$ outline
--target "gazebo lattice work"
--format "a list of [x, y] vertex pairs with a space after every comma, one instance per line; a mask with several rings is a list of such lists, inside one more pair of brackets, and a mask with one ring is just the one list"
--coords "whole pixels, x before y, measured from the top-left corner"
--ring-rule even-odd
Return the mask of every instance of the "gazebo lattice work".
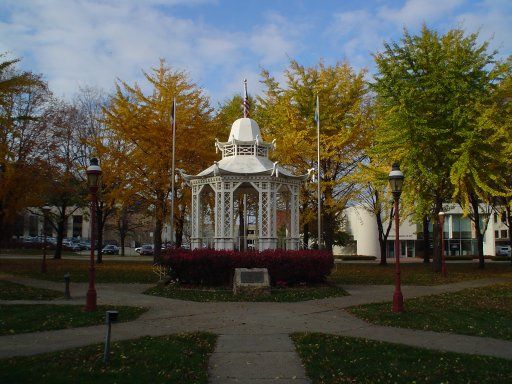
[[299, 191], [301, 184], [309, 175], [296, 176], [269, 159], [269, 152], [275, 148], [275, 142], [268, 143], [261, 140], [260, 128], [254, 120], [244, 116], [234, 122], [227, 142], [215, 141], [216, 150], [222, 152], [222, 159], [197, 175], [183, 175], [192, 190], [191, 219], [191, 245], [192, 249], [208, 246], [204, 231], [210, 199], [212, 200], [213, 242], [215, 249], [236, 249], [238, 243], [235, 234], [237, 218], [241, 227], [247, 229], [247, 195], [255, 196], [253, 200], [257, 201], [256, 220], [257, 246], [259, 250], [274, 249], [278, 246], [277, 210], [280, 204], [280, 211], [285, 212], [286, 222], [286, 249], [299, 249]]

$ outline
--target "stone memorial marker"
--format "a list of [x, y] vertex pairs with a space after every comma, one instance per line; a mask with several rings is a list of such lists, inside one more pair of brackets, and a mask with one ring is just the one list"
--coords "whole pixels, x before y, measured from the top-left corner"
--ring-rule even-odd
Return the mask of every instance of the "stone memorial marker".
[[266, 295], [270, 294], [270, 282], [267, 268], [254, 268], [250, 269], [246, 268], [235, 268], [235, 274], [233, 282], [233, 293], [238, 295], [242, 293], [256, 295]]

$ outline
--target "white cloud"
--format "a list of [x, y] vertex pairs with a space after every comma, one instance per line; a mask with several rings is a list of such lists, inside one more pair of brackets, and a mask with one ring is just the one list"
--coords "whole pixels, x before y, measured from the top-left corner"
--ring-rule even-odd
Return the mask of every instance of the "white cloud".
[[482, 3], [479, 11], [465, 12], [457, 17], [458, 22], [467, 30], [473, 32], [479, 31], [479, 37], [481, 41], [490, 40], [490, 44], [493, 49], [498, 49], [502, 57], [512, 54], [512, 39], [511, 16], [512, 4], [508, 1], [491, 1], [487, 0]]
[[444, 0], [440, 1], [424, 0], [407, 0], [401, 8], [391, 8], [387, 6], [381, 7], [378, 12], [378, 16], [383, 20], [391, 22], [400, 26], [406, 26], [410, 28], [414, 28], [420, 25], [424, 22], [431, 22], [436, 21], [443, 17], [445, 17], [458, 6], [462, 4], [463, 0]]
[[[106, 2], [98, 0], [52, 1], [34, 1], [30, 4], [20, 4], [10, 0], [4, 7], [11, 13], [5, 22], [0, 22], [0, 52], [9, 51], [16, 57], [24, 57], [23, 63], [43, 73], [58, 96], [71, 97], [80, 85], [91, 85], [111, 89], [117, 77], [130, 83], [143, 80], [142, 71], [158, 64], [158, 58], [164, 58], [176, 69], [186, 70], [198, 84], [211, 83], [209, 77], [214, 76], [218, 87], [217, 100], [235, 89], [231, 84], [239, 82], [244, 77], [254, 78], [259, 65], [275, 65], [297, 52], [296, 38], [299, 30], [284, 17], [276, 13], [268, 14], [262, 21], [246, 32], [230, 32], [210, 24], [190, 18], [177, 17], [171, 5], [181, 4], [194, 5], [211, 1], [205, 0], [177, 0], [125, 1], [117, 0]], [[252, 69], [244, 74], [241, 68]]]

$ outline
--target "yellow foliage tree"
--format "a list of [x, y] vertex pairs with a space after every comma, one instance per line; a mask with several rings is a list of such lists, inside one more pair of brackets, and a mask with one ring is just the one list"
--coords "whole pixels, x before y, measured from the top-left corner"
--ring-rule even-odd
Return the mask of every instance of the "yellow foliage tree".
[[[265, 133], [277, 139], [277, 148], [276, 155], [281, 164], [289, 165], [296, 173], [303, 173], [316, 165], [316, 125], [314, 121], [315, 100], [317, 94], [320, 101], [320, 134], [321, 156], [320, 166], [322, 209], [322, 230], [326, 248], [331, 250], [333, 245], [342, 242], [343, 238], [339, 229], [343, 210], [353, 194], [354, 182], [349, 177], [366, 155], [364, 151], [368, 144], [368, 94], [363, 71], [356, 73], [346, 62], [327, 67], [321, 62], [313, 67], [305, 67], [292, 60], [285, 73], [286, 87], [281, 87], [268, 71], [263, 71], [263, 83], [266, 87], [264, 95], [259, 100], [259, 107], [257, 117], [262, 124]], [[301, 197], [302, 205], [301, 210], [305, 243], [309, 237], [309, 225], [316, 215], [316, 195], [315, 188], [312, 184], [304, 186]]]
[[[176, 99], [177, 106], [176, 127], [176, 166], [188, 173], [197, 173], [213, 161], [214, 151], [211, 150], [215, 135], [215, 126], [212, 122], [209, 99], [198, 86], [193, 83], [184, 72], [172, 70], [161, 60], [160, 65], [143, 74], [153, 90], [147, 94], [136, 84], [132, 86], [122, 81], [117, 85], [115, 93], [105, 111], [105, 122], [108, 140], [102, 140], [98, 153], [105, 158], [101, 165], [105, 168], [107, 178], [121, 178], [122, 182], [111, 191], [121, 200], [136, 199], [145, 202], [152, 211], [154, 218], [154, 236], [155, 258], [159, 256], [163, 226], [168, 219], [171, 184], [172, 142], [171, 114], [173, 99]], [[176, 183], [175, 220], [178, 235], [183, 233], [182, 226], [190, 198], [182, 183]], [[110, 163], [115, 166], [109, 171]], [[107, 143], [118, 143], [111, 146]]]

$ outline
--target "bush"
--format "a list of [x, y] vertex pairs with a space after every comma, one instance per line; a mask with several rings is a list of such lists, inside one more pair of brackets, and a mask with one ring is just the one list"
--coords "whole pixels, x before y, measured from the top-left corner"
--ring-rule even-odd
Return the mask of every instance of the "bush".
[[302, 283], [319, 283], [325, 281], [334, 265], [334, 260], [332, 254], [326, 251], [308, 250], [289, 251], [283, 250], [268, 250], [260, 252], [248, 252], [244, 253], [224, 250], [198, 249], [191, 251], [179, 249], [162, 250], [162, 263], [171, 268], [182, 283], [218, 286], [231, 284], [235, 268], [267, 268], [269, 273], [272, 285], [284, 282], [290, 285], [294, 285]]

